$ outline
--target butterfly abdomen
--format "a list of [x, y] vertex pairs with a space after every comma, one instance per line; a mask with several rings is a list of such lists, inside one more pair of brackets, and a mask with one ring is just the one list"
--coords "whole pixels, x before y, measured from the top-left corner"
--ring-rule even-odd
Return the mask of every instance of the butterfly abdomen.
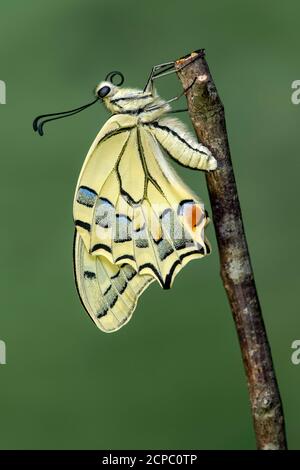
[[210, 171], [216, 168], [217, 164], [209, 149], [195, 141], [182, 123], [176, 119], [165, 118], [149, 124], [149, 128], [150, 130], [166, 152], [172, 158], [182, 165], [193, 169]]

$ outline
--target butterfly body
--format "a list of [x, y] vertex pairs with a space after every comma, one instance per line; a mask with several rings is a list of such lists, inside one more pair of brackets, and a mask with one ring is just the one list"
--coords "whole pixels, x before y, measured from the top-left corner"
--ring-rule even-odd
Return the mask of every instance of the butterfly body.
[[[144, 91], [136, 89], [127, 88], [125, 89], [110, 85], [111, 89], [110, 95], [103, 98], [103, 103], [112, 114], [123, 114], [135, 116], [137, 117], [137, 122], [141, 123], [153, 121], [170, 110], [171, 108], [168, 102], [160, 98], [156, 93], [154, 89], [151, 91]], [[103, 82], [98, 86], [101, 88], [108, 86], [107, 82]]]

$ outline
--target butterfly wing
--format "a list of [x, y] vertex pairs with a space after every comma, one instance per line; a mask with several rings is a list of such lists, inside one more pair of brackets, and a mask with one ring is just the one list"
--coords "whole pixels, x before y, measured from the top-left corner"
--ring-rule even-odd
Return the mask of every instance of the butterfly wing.
[[132, 126], [135, 124], [135, 120], [127, 116], [119, 116], [111, 117], [102, 128], [96, 137], [87, 155], [78, 179], [73, 206], [73, 214], [75, 225], [85, 244], [87, 249], [91, 251], [93, 234], [92, 227], [95, 215], [95, 207], [103, 187], [114, 170], [129, 137]]
[[148, 217], [151, 221], [148, 226], [148, 240], [154, 255], [142, 271], [148, 274], [152, 271], [161, 284], [165, 288], [171, 287], [176, 276], [185, 265], [193, 259], [200, 258], [210, 253], [210, 245], [205, 236], [205, 228], [209, 222], [209, 218], [202, 202], [185, 184], [168, 163], [164, 155], [161, 147], [155, 136], [147, 126], [143, 126], [140, 130], [140, 150], [143, 154], [148, 177], [147, 196], [144, 204], [148, 209]]
[[131, 266], [127, 264], [120, 266], [112, 264], [103, 256], [94, 256], [89, 254], [80, 235], [75, 230], [74, 249], [74, 269], [77, 288], [79, 295], [84, 306], [91, 318], [100, 329], [106, 332], [113, 332], [119, 329], [129, 321], [135, 309], [138, 298], [145, 289], [155, 278], [145, 275], [139, 275]]
[[149, 127], [137, 124], [136, 119], [118, 115], [109, 120], [106, 128], [100, 132], [88, 155], [79, 179], [74, 204], [75, 223], [88, 252], [95, 256], [105, 256], [111, 263], [119, 265], [128, 264], [138, 273], [156, 278], [163, 288], [171, 287], [176, 275], [186, 263], [193, 259], [203, 257], [211, 251], [203, 231], [209, 221], [202, 203], [173, 171], [166, 161], [161, 148], [155, 136]]

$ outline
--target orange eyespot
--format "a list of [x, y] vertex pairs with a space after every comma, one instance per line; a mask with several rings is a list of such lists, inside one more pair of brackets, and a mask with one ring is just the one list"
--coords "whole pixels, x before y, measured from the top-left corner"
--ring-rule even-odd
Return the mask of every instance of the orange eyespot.
[[194, 232], [195, 232], [201, 220], [203, 214], [201, 209], [199, 205], [193, 204], [194, 205], [189, 205], [185, 208], [184, 213], [187, 223]]

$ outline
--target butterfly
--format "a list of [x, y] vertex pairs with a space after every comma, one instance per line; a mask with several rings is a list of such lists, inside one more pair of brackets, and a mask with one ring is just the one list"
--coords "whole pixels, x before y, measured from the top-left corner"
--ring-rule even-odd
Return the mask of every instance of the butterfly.
[[205, 233], [209, 218], [202, 202], [184, 183], [169, 163], [170, 158], [187, 168], [209, 171], [216, 169], [217, 163], [209, 149], [197, 142], [179, 120], [169, 116], [172, 112], [170, 104], [181, 96], [166, 100], [159, 97], [154, 86], [154, 80], [175, 71], [173, 61], [153, 67], [143, 90], [122, 87], [124, 76], [118, 71], [111, 72], [95, 89], [96, 99], [88, 104], [66, 112], [38, 116], [33, 123], [34, 129], [42, 135], [45, 122], [76, 114], [100, 100], [112, 115], [99, 132], [89, 150], [80, 173], [74, 197], [73, 212], [75, 226], [74, 249], [74, 269], [77, 288], [82, 304], [96, 325], [105, 332], [115, 332], [130, 320], [140, 295], [153, 281], [157, 281], [165, 290], [171, 287], [176, 276], [189, 261], [209, 254], [211, 249]]

